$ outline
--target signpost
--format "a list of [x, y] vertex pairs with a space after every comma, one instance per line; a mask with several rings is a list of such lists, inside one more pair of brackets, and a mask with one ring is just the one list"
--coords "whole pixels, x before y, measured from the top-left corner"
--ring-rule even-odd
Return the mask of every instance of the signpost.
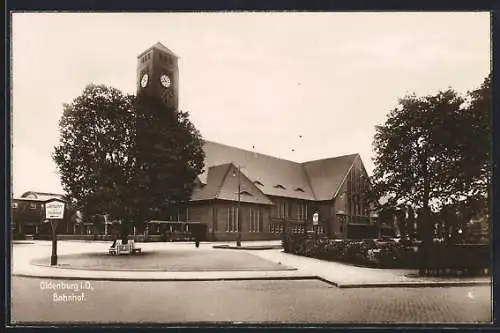
[[57, 225], [59, 220], [63, 219], [64, 215], [65, 202], [59, 199], [50, 199], [45, 202], [45, 215], [46, 221], [50, 222], [52, 230], [52, 249], [51, 262], [51, 266], [57, 265], [57, 242], [56, 233]]

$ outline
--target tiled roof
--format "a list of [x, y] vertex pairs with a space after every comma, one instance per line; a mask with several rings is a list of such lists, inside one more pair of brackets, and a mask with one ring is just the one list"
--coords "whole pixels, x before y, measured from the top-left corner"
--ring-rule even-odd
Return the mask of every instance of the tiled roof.
[[224, 180], [228, 172], [229, 172], [230, 164], [225, 164], [221, 165], [210, 167], [206, 176], [205, 182], [202, 182], [202, 185], [195, 188], [191, 197], [192, 201], [204, 200], [215, 199], [217, 196], [219, 190], [222, 186]]
[[[237, 200], [238, 194], [238, 188], [237, 167], [232, 164], [226, 164], [214, 166], [209, 168], [207, 181], [205, 185], [196, 187], [191, 198], [192, 201], [208, 200], [212, 199], [229, 200], [233, 201]], [[242, 173], [240, 176], [240, 201], [244, 202], [262, 204], [273, 204], [259, 189], [259, 188]]]
[[[262, 192], [260, 188], [249, 179], [242, 172], [239, 177], [240, 187], [240, 201], [244, 202], [260, 204], [273, 204], [273, 202]], [[217, 194], [217, 199], [228, 200], [237, 200], [238, 196], [238, 169], [234, 164], [230, 164], [229, 170]]]
[[[205, 169], [208, 169], [199, 177], [203, 183], [207, 183], [207, 179], [210, 175], [208, 171], [211, 167], [231, 163], [237, 166], [241, 166], [241, 173], [253, 182], [258, 181], [264, 185], [255, 185], [266, 195], [287, 197], [310, 200], [314, 200], [314, 195], [302, 166], [300, 163], [290, 161], [222, 144], [210, 141], [206, 141], [204, 146], [205, 156]], [[304, 192], [295, 190], [300, 187]], [[280, 184], [283, 188], [275, 187]]]
[[[204, 145], [205, 157], [205, 172], [198, 177], [205, 186], [193, 193], [193, 200], [204, 200], [217, 198], [231, 200], [235, 200], [236, 191], [233, 183], [230, 187], [224, 182], [231, 169], [241, 166], [241, 172], [249, 182], [248, 187], [265, 195], [286, 197], [309, 200], [329, 200], [333, 199], [355, 160], [360, 155], [354, 154], [301, 163], [286, 160], [210, 141], [206, 141]], [[253, 202], [264, 200], [264, 198], [244, 195], [241, 200], [247, 199]]]
[[353, 164], [358, 154], [353, 154], [319, 160], [311, 161], [303, 163], [304, 169], [308, 177], [315, 194], [316, 200], [329, 200], [333, 199], [349, 170]]

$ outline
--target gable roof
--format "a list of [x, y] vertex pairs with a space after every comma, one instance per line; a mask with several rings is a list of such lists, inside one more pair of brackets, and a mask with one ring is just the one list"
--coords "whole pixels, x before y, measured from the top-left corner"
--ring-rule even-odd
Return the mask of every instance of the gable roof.
[[205, 182], [201, 181], [201, 186], [197, 186], [193, 191], [191, 198], [192, 201], [207, 200], [213, 199], [217, 198], [218, 193], [228, 172], [229, 172], [230, 164], [223, 164], [215, 166], [209, 168], [207, 173]]
[[[240, 187], [240, 201], [244, 202], [260, 204], [273, 204], [273, 202], [249, 179], [242, 172], [239, 177]], [[237, 201], [238, 195], [238, 168], [231, 163], [229, 169], [217, 194], [217, 199]]]
[[[191, 201], [195, 201], [217, 199], [233, 201], [237, 200], [238, 179], [232, 175], [238, 171], [237, 167], [230, 163], [214, 166], [209, 168], [207, 180], [206, 184], [201, 186], [196, 187], [192, 194]], [[268, 198], [242, 173], [240, 176], [240, 201], [244, 202], [260, 204], [273, 204], [271, 200]]]
[[56, 199], [65, 200], [65, 198], [63, 194], [48, 193], [44, 192], [29, 191], [24, 193], [21, 196], [22, 199], [27, 199], [41, 201], [45, 201], [51, 199]]
[[[301, 164], [267, 155], [246, 150], [210, 141], [206, 141], [203, 148], [205, 153], [205, 172], [199, 176], [201, 182], [206, 184], [210, 183], [209, 174], [210, 167], [231, 163], [237, 166], [241, 166], [241, 173], [252, 182], [258, 181], [264, 185], [258, 185], [258, 189], [266, 195], [286, 197], [309, 200], [315, 200], [314, 194]], [[295, 191], [296, 188], [302, 188], [305, 192]], [[281, 184], [284, 188], [274, 187]]]
[[156, 49], [162, 51], [171, 55], [175, 57], [176, 58], [178, 58], [178, 56], [173, 52], [161, 43], [159, 42], [158, 42], [140, 54], [136, 57], [139, 58], [143, 56], [143, 55], [153, 49]]
[[344, 180], [355, 160], [360, 154], [351, 154], [342, 156], [306, 162], [303, 165], [315, 194], [317, 200], [332, 200], [342, 185]]

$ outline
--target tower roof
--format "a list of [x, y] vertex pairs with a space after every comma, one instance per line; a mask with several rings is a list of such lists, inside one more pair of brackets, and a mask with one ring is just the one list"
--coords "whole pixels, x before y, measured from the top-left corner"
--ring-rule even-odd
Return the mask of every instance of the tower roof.
[[153, 49], [156, 49], [169, 54], [175, 57], [176, 58], [178, 58], [178, 56], [173, 52], [161, 43], [159, 42], [158, 42], [140, 54], [139, 53], [138, 58], [142, 57], [143, 55]]

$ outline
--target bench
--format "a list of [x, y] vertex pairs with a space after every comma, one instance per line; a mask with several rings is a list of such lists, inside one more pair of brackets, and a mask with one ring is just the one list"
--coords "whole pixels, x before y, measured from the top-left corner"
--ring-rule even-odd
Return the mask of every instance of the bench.
[[108, 251], [110, 255], [131, 254], [138, 254], [142, 252], [142, 248], [135, 247], [135, 245], [133, 241], [131, 241], [127, 244], [121, 244], [121, 242], [117, 242], [117, 243], [115, 247], [110, 247]]

